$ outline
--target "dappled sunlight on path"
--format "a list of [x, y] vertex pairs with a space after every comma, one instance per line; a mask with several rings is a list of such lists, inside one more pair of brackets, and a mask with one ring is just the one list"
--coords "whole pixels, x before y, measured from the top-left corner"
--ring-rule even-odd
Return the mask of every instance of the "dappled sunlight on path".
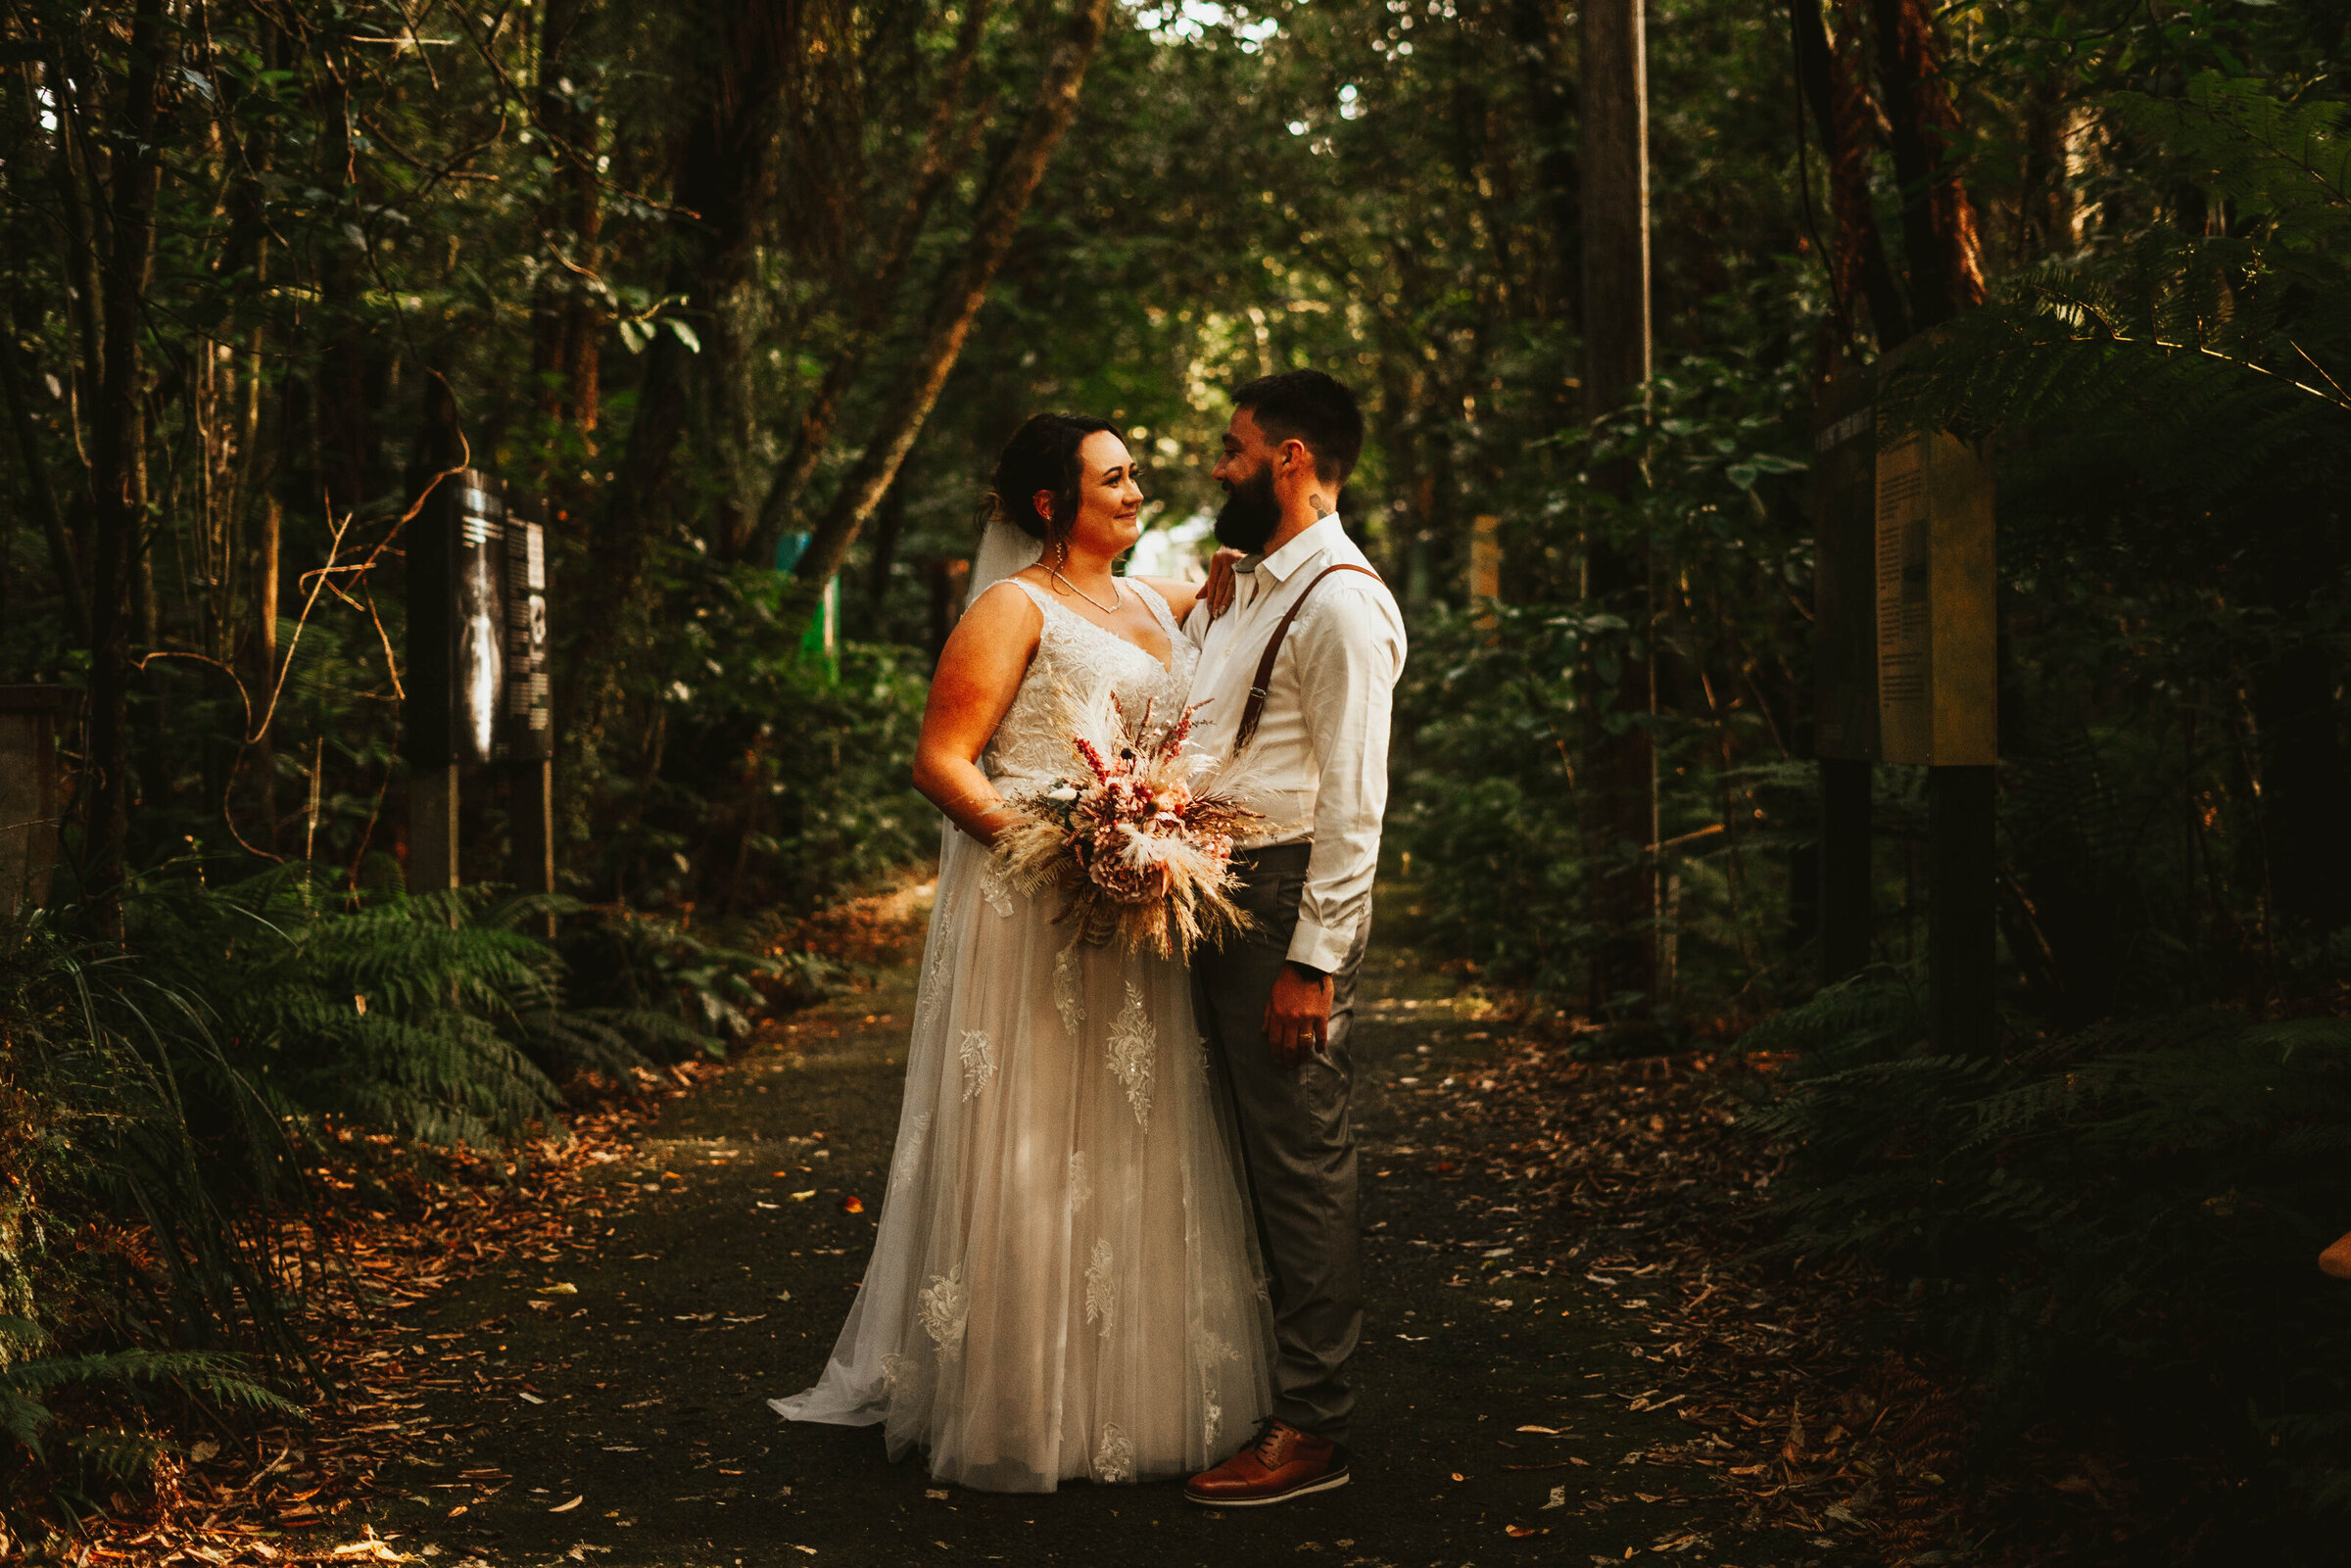
[[1757, 1568], [1832, 1560], [1806, 1539], [1780, 1530], [1746, 1538], [1691, 1473], [1655, 1467], [1648, 1455], [1691, 1437], [1670, 1409], [1629, 1410], [1607, 1392], [1623, 1379], [1625, 1335], [1641, 1331], [1607, 1291], [1549, 1259], [1572, 1242], [1522, 1235], [1525, 1223], [1481, 1196], [1469, 1161], [1431, 1157], [1461, 1138], [1444, 1081], [1477, 1072], [1503, 1046], [1501, 1026], [1401, 949], [1375, 951], [1356, 1039], [1369, 1290], [1354, 1486], [1279, 1508], [1222, 1513], [1186, 1505], [1175, 1483], [1126, 1488], [1072, 1484], [1050, 1497], [988, 1496], [935, 1485], [917, 1462], [888, 1464], [878, 1431], [785, 1426], [764, 1404], [818, 1373], [864, 1265], [892, 1134], [912, 994], [903, 950], [869, 988], [765, 1027], [726, 1073], [681, 1097], [599, 1181], [636, 1191], [578, 1262], [509, 1268], [453, 1286], [403, 1324], [510, 1381], [418, 1391], [454, 1437], [387, 1469], [370, 1523], [399, 1550], [453, 1564], [897, 1564], [910, 1561], [1104, 1564], [1315, 1562], [1368, 1568], [1644, 1560]]

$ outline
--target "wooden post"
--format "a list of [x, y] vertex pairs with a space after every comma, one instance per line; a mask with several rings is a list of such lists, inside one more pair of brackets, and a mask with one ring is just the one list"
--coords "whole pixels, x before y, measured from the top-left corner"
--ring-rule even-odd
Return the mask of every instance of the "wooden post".
[[1998, 1048], [1995, 889], [1996, 844], [1995, 766], [1990, 765], [1940, 765], [1929, 768], [1929, 994], [1930, 1037], [1938, 1050], [1957, 1055], [1989, 1056]]
[[1814, 709], [1813, 739], [1819, 774], [1818, 938], [1821, 983], [1834, 983], [1870, 963], [1872, 934], [1871, 882], [1872, 769], [1879, 752], [1876, 609], [1876, 435], [1871, 384], [1867, 372], [1840, 358], [1816, 391], [1812, 506], [1815, 528]]
[[[1585, 731], [1589, 759], [1584, 849], [1593, 886], [1592, 917], [1602, 929], [1589, 977], [1588, 1003], [1596, 1017], [1629, 994], [1658, 1003], [1659, 860], [1646, 849], [1657, 841], [1655, 760], [1646, 720], [1655, 710], [1648, 551], [1596, 538], [1586, 545], [1586, 594], [1622, 614], [1633, 630], [1633, 643], [1612, 692], [1586, 679]], [[1644, 0], [1588, 0], [1581, 10], [1583, 354], [1582, 390], [1588, 419], [1612, 414], [1651, 372], [1650, 251]], [[1620, 498], [1631, 498], [1642, 480], [1633, 462], [1621, 459], [1601, 472], [1600, 485]]]
[[[530, 895], [555, 891], [552, 773], [552, 759], [508, 763], [509, 804], [508, 816], [512, 846], [514, 879], [519, 891]], [[556, 921], [552, 914], [536, 924], [540, 933], [552, 941], [556, 933]]]
[[1467, 597], [1478, 628], [1491, 631], [1498, 623], [1494, 607], [1501, 595], [1502, 547], [1499, 537], [1500, 517], [1493, 514], [1479, 514], [1473, 520], [1467, 577]]
[[1989, 465], [1965, 443], [1943, 431], [1880, 436], [1877, 457], [1877, 622], [1880, 740], [1886, 761], [1929, 766], [1930, 848], [1930, 1032], [1938, 1049], [1954, 1054], [1988, 1055], [1997, 1048], [1995, 886], [1996, 865], [1996, 588], [1992, 477]]
[[414, 893], [446, 891], [459, 886], [458, 768], [455, 763], [411, 767], [409, 788], [410, 813], [408, 877], [408, 889]]

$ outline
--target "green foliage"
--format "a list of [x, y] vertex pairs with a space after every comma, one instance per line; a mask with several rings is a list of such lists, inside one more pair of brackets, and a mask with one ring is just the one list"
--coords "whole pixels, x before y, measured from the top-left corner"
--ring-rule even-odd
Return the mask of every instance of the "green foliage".
[[[767, 981], [791, 1001], [812, 1001], [830, 990], [838, 977], [828, 965], [810, 953], [764, 957], [705, 942], [669, 920], [620, 910], [600, 912], [601, 919], [566, 927], [557, 941], [569, 978], [564, 1012], [553, 1017], [628, 1024], [639, 1031], [638, 1047], [649, 1054], [673, 1058], [690, 1054], [724, 1055], [726, 1042], [748, 1031], [751, 1015], [770, 999], [757, 982]], [[583, 1061], [583, 1067], [615, 1065]]]
[[38, 919], [0, 926], [0, 1508], [21, 1533], [26, 1507], [90, 1476], [109, 1478], [142, 1472], [159, 1446], [137, 1411], [158, 1396], [223, 1408], [287, 1409], [251, 1370], [255, 1362], [284, 1372], [300, 1362], [300, 1342], [278, 1297], [267, 1253], [275, 1216], [297, 1189], [290, 1147], [263, 1090], [236, 1061], [206, 999], [123, 961], [117, 949], [68, 940]]
[[1951, 1058], [1926, 1046], [1915, 979], [1880, 974], [1832, 989], [1747, 1035], [1743, 1047], [1803, 1051], [1785, 1095], [1752, 1119], [1800, 1155], [1778, 1250], [1813, 1256], [1854, 1252], [1910, 1278], [1926, 1323], [1984, 1384], [1987, 1451], [2038, 1421], [2092, 1417], [2132, 1429], [2151, 1452], [2223, 1449], [2244, 1465], [2273, 1470], [2307, 1509], [2332, 1512], [2351, 1499], [2351, 1338], [2342, 1327], [2339, 1286], [2319, 1276], [2312, 1259], [2351, 1223], [2351, 1022], [2330, 1018], [2271, 1022], [2214, 1009], [2120, 1020], [2018, 1045], [1997, 1059]]
[[554, 1006], [557, 973], [544, 941], [473, 919], [479, 896], [370, 891], [338, 897], [319, 868], [298, 864], [215, 889], [192, 878], [153, 878], [132, 902], [126, 933], [144, 971], [203, 1002], [232, 1060], [284, 1112], [348, 1117], [425, 1141], [492, 1146], [557, 1104], [553, 1084], [513, 1039], [516, 1019]]
[[39, 1356], [48, 1336], [24, 1318], [0, 1317], [0, 1432], [9, 1446], [0, 1449], [0, 1509], [20, 1532], [27, 1522], [20, 1494], [35, 1471], [66, 1478], [65, 1489], [86, 1506], [75, 1482], [86, 1476], [111, 1483], [141, 1478], [168, 1447], [146, 1430], [116, 1424], [98, 1426], [59, 1418], [57, 1396], [82, 1394], [141, 1406], [159, 1391], [225, 1413], [248, 1412], [299, 1415], [299, 1407], [250, 1377], [243, 1357], [204, 1352], [128, 1350], [62, 1356]]
[[852, 644], [840, 651], [837, 670], [801, 647], [779, 620], [780, 578], [770, 571], [746, 568], [708, 576], [697, 588], [714, 601], [689, 619], [679, 632], [674, 661], [640, 678], [642, 696], [655, 714], [658, 750], [648, 776], [635, 783], [614, 780], [615, 829], [598, 841], [592, 885], [642, 907], [678, 909], [706, 921], [774, 910], [797, 914], [849, 894], [932, 850], [937, 815], [911, 787], [911, 764], [927, 685], [918, 657], [903, 647]]
[[[1646, 726], [1658, 755], [1660, 833], [1680, 902], [1667, 916], [1693, 992], [1710, 997], [1780, 993], [1782, 855], [1809, 801], [1756, 767], [1788, 758], [1794, 717], [1782, 671], [1769, 667], [1810, 581], [1809, 539], [1791, 488], [1803, 468], [1789, 418], [1792, 373], [1697, 358], [1671, 367], [1653, 382], [1654, 415], [1610, 418], [1563, 447], [1578, 469], [1505, 535], [1507, 552], [1565, 578], [1579, 527], [1623, 548], [1689, 563], [1658, 594], [1651, 620], [1636, 626], [1624, 598], [1526, 592], [1511, 584], [1501, 604], [1422, 615], [1398, 698], [1399, 789], [1390, 832], [1428, 871], [1423, 898], [1434, 941], [1505, 982], [1566, 998], [1579, 993], [1596, 929], [1585, 910], [1589, 873], [1579, 774], [1591, 752], [1594, 697], [1656, 676], [1659, 711], [1635, 718], [1615, 702], [1606, 724]], [[1619, 501], [1598, 476], [1605, 463], [1637, 460], [1650, 478], [1637, 501]]]

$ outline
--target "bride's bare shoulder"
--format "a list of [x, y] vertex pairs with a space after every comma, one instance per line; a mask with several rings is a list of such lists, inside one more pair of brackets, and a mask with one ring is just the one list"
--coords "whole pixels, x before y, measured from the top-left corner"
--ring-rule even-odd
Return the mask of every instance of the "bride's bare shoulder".
[[939, 658], [941, 673], [951, 666], [1010, 666], [1025, 669], [1037, 644], [1042, 629], [1042, 611], [1030, 594], [1009, 578], [992, 585], [974, 598], [956, 624]]

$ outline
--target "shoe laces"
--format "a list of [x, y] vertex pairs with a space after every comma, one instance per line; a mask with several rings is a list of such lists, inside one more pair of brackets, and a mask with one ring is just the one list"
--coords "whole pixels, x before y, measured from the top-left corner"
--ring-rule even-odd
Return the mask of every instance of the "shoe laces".
[[1262, 1464], [1271, 1470], [1278, 1431], [1280, 1424], [1276, 1418], [1269, 1416], [1262, 1419], [1257, 1434], [1251, 1441], [1250, 1448]]

